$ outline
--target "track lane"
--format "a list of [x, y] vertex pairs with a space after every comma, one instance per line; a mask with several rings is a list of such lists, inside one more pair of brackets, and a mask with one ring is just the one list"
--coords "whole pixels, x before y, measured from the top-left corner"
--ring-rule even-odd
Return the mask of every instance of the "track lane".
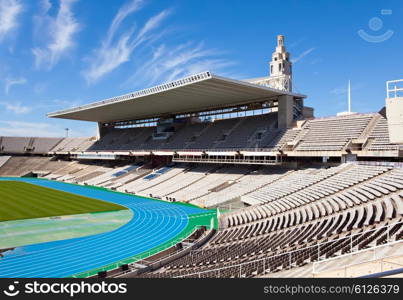
[[56, 242], [44, 243], [44, 249], [18, 256], [0, 258], [0, 277], [66, 277], [110, 264], [123, 259], [143, 253], [172, 239], [181, 233], [187, 227], [189, 215], [207, 211], [197, 208], [172, 204], [125, 194], [117, 193], [58, 182], [35, 179], [28, 179], [20, 178], [19, 180], [51, 188], [94, 198], [119, 204], [127, 207], [133, 211], [134, 215], [130, 221], [116, 230], [91, 236], [73, 239], [66, 244], [55, 246]]

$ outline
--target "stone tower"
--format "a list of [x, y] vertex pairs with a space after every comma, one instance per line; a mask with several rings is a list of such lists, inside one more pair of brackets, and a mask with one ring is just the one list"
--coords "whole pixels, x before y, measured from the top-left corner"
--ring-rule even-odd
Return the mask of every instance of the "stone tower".
[[284, 43], [284, 35], [277, 35], [277, 46], [275, 50], [272, 55], [272, 59], [270, 63], [270, 85], [276, 88], [287, 91], [292, 91], [292, 63], [290, 60], [290, 54], [286, 50]]

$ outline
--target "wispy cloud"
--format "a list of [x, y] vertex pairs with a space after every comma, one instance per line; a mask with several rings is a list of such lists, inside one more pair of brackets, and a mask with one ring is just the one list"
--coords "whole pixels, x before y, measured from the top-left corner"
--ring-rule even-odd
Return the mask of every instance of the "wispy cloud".
[[41, 36], [44, 33], [47, 39], [45, 43], [42, 47], [37, 47], [31, 50], [35, 57], [35, 65], [37, 69], [44, 68], [48, 70], [58, 63], [61, 58], [65, 55], [74, 47], [75, 43], [74, 39], [77, 33], [80, 29], [80, 25], [77, 20], [76, 20], [72, 11], [72, 6], [78, 0], [60, 0], [58, 10], [56, 16], [51, 16], [49, 12], [53, 5], [47, 0], [42, 0], [42, 5], [41, 14], [35, 17], [36, 23], [37, 31], [41, 32]]
[[18, 115], [26, 114], [32, 110], [32, 108], [21, 104], [22, 103], [17, 102], [13, 103], [7, 102], [0, 102], [0, 105], [4, 106], [7, 111], [10, 111]]
[[23, 11], [23, 6], [19, 0], [0, 0], [0, 42], [10, 33], [18, 27], [18, 18], [19, 14]]
[[10, 78], [6, 78], [5, 81], [5, 94], [8, 94], [12, 86], [13, 87], [15, 85], [22, 85], [27, 83], [27, 80], [24, 78], [20, 78], [14, 79]]
[[107, 37], [105, 41], [105, 43], [110, 43], [114, 36], [116, 32], [119, 28], [121, 24], [128, 16], [141, 9], [145, 1], [141, 0], [131, 0], [125, 4], [120, 8], [118, 12], [115, 16], [108, 30]]
[[[39, 122], [23, 121], [18, 121], [0, 120], [0, 136], [13, 136], [36, 137], [64, 137], [66, 125], [69, 126], [68, 124], [62, 124], [53, 122], [53, 120]], [[73, 128], [69, 128], [69, 137], [85, 137], [94, 136], [96, 132], [95, 127], [91, 124], [86, 124], [86, 126], [78, 126]]]
[[55, 99], [50, 102], [46, 104], [47, 109], [48, 108], [57, 109], [65, 109], [70, 108], [77, 107], [83, 104], [83, 101], [81, 100], [73, 99], [65, 100], [59, 99]]
[[17, 115], [23, 115], [28, 113], [40, 111], [40, 112], [54, 110], [76, 107], [81, 105], [84, 103], [80, 100], [73, 99], [65, 100], [56, 99], [52, 100], [41, 100], [32, 105], [27, 105], [18, 101], [0, 101], [0, 109], [1, 105], [5, 110], [13, 113]]
[[228, 73], [227, 69], [235, 64], [234, 62], [221, 58], [222, 52], [212, 49], [206, 49], [203, 43], [196, 43], [188, 42], [171, 48], [163, 44], [154, 49], [149, 57], [142, 57], [143, 64], [138, 65], [135, 72], [124, 84], [125, 86], [132, 85], [139, 85], [148, 86], [159, 83], [171, 81], [192, 74], [199, 73], [205, 71], [210, 71], [229, 76], [237, 76]]
[[291, 49], [296, 47], [306, 40], [306, 39], [307, 38], [303, 37], [301, 38], [300, 38], [291, 42], [288, 47]]
[[53, 124], [38, 122], [33, 122], [11, 121], [0, 121], [0, 135], [7, 136], [31, 136], [50, 137], [59, 136], [62, 134], [62, 130], [56, 130]]
[[119, 32], [122, 22], [132, 14], [142, 8], [144, 1], [140, 0], [131, 0], [131, 1], [122, 6], [114, 18], [109, 28], [105, 38], [101, 43], [100, 47], [93, 50], [91, 56], [87, 58], [89, 65], [87, 69], [83, 71], [83, 75], [90, 85], [117, 68], [124, 63], [129, 61], [134, 50], [139, 46], [145, 42], [153, 39], [156, 36], [152, 34], [155, 29], [159, 27], [164, 20], [169, 14], [171, 10], [164, 10], [158, 14], [152, 17], [137, 31], [134, 25], [122, 33]]
[[316, 49], [317, 48], [314, 47], [310, 48], [306, 50], [300, 54], [296, 57], [292, 59], [291, 60], [292, 63], [296, 63], [300, 61], [305, 57], [308, 55]]

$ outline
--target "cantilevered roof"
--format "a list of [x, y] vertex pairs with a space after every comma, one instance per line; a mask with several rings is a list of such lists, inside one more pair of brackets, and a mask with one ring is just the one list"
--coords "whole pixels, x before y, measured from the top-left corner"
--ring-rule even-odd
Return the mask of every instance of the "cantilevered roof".
[[65, 110], [49, 113], [47, 117], [100, 122], [111, 122], [142, 119], [177, 114], [197, 112], [205, 110], [217, 109], [256, 102], [284, 95], [292, 95], [296, 97], [304, 98], [304, 95], [291, 93], [242, 81], [235, 80], [214, 75], [209, 72], [204, 72], [192, 76], [135, 92], [120, 96]]

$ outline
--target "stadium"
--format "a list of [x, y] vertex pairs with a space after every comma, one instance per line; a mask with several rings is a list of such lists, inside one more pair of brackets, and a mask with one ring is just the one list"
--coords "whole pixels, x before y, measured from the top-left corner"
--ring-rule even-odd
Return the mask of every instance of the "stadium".
[[345, 112], [332, 117], [314, 118], [314, 108], [305, 106], [306, 95], [293, 92], [292, 65], [283, 35], [279, 35], [269, 68], [269, 76], [244, 80], [219, 76], [208, 71], [127, 94], [47, 114], [49, 118], [95, 122], [98, 127], [98, 136], [81, 138], [18, 137], [0, 136], [0, 233], [2, 237], [0, 248], [0, 277], [228, 278], [317, 277], [402, 277], [403, 252], [403, 80], [391, 80], [386, 83], [386, 100], [376, 113]]

